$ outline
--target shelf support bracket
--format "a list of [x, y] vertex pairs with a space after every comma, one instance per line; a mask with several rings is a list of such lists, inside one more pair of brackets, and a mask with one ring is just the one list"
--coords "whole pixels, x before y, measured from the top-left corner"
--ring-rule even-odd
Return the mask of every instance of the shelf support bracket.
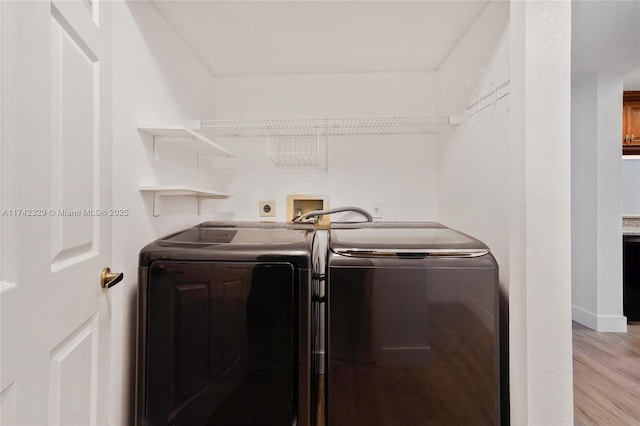
[[158, 155], [156, 145], [156, 140], [157, 136], [153, 134], [152, 139], [152, 144], [153, 158], [154, 160], [158, 160]]
[[160, 193], [154, 190], [153, 195], [153, 216], [156, 217], [160, 216], [162, 214], [162, 210], [161, 197]]
[[193, 191], [153, 191], [153, 216], [156, 217], [160, 216], [162, 213], [162, 197], [169, 196], [186, 196], [193, 195]]
[[200, 215], [204, 214], [202, 211], [201, 206], [201, 202], [202, 200], [213, 199], [219, 199], [219, 197], [211, 196], [199, 196], [197, 197], [198, 201], [198, 215]]
[[212, 197], [203, 197], [199, 196], [198, 198], [197, 196], [197, 213], [198, 215], [202, 215], [203, 214], [201, 208], [201, 201], [204, 199], [209, 199]]

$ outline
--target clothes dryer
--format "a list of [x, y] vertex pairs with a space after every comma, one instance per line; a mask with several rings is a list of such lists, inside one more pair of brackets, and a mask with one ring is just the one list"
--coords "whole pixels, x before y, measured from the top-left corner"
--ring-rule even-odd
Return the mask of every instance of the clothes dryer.
[[214, 226], [197, 226], [155, 241], [140, 252], [139, 285], [138, 377], [136, 420], [138, 425], [253, 425], [262, 424], [287, 426], [315, 424], [311, 411], [316, 399], [312, 384], [313, 333], [311, 319], [311, 256], [314, 233], [307, 230], [284, 227], [246, 226], [249, 224], [219, 223]]

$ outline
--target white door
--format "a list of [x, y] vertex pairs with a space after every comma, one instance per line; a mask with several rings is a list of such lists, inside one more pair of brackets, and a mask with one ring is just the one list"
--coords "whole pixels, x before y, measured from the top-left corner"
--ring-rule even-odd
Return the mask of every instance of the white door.
[[99, 285], [100, 271], [111, 262], [111, 223], [108, 210], [111, 206], [111, 37], [109, 1], [79, 0], [75, 1], [0, 1], [1, 151], [0, 293], [1, 311], [0, 420], [3, 425], [82, 425], [109, 423], [110, 343], [110, 293]]

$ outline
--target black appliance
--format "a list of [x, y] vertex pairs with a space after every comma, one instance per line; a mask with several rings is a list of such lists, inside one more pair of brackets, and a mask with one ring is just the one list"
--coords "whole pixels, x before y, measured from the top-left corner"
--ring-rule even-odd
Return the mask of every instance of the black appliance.
[[[348, 425], [431, 424], [509, 424], [507, 320], [506, 296], [499, 291], [497, 265], [488, 248], [478, 240], [434, 222], [407, 223], [395, 222], [332, 223], [328, 234], [304, 223], [234, 222], [207, 222], [149, 244], [140, 252], [138, 362], [136, 421], [137, 425], [315, 425], [319, 409], [327, 426]], [[318, 350], [321, 341], [326, 341], [324, 359]], [[324, 370], [324, 380], [318, 380], [317, 372]]]
[[[498, 267], [487, 246], [472, 237], [432, 222], [347, 225], [335, 225], [329, 233], [326, 299], [326, 345], [325, 416], [327, 425], [371, 426], [402, 425], [495, 425], [508, 423], [508, 415], [501, 418], [500, 369], [507, 370], [500, 363], [500, 337]], [[508, 399], [501, 408], [508, 414]]]
[[312, 380], [314, 344], [311, 316], [311, 256], [314, 234], [301, 226], [241, 223], [215, 223], [211, 222], [177, 233], [149, 244], [140, 253], [139, 286], [138, 363], [136, 423], [140, 425], [296, 425], [305, 426], [313, 423], [315, 402]]
[[628, 321], [640, 321], [640, 235], [624, 235], [623, 240], [623, 312]]

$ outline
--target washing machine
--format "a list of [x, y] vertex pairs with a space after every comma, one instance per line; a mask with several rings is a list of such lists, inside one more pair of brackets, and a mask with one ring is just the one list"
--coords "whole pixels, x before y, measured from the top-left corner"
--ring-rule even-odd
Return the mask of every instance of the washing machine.
[[501, 372], [498, 266], [488, 247], [479, 240], [437, 223], [374, 223], [333, 225], [329, 233], [325, 314], [326, 320], [325, 412], [326, 424], [332, 426], [419, 425], [501, 425]]
[[312, 254], [315, 234], [307, 229], [254, 223], [219, 222], [200, 225], [155, 241], [141, 250], [139, 261], [138, 372], [137, 382], [136, 423], [140, 425], [309, 425], [315, 423], [311, 413], [316, 400], [312, 379], [314, 344], [311, 316]]

